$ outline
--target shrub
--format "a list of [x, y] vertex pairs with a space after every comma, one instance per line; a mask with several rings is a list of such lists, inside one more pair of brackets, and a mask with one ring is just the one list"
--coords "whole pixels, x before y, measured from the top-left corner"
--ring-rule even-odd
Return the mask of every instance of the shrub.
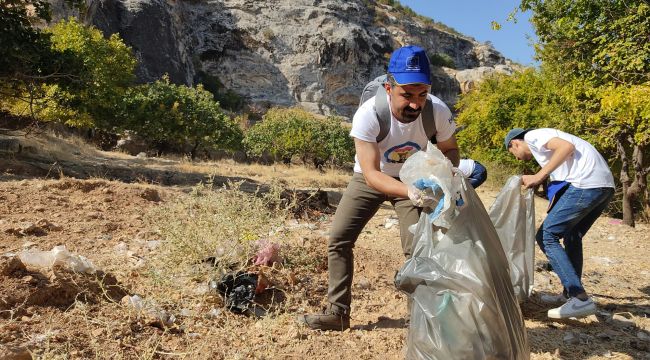
[[199, 86], [192, 88], [182, 85], [171, 84], [165, 76], [163, 79], [150, 84], [143, 85], [130, 89], [124, 99], [122, 114], [126, 122], [123, 130], [131, 130], [141, 137], [154, 141], [175, 143], [179, 145], [190, 143], [192, 147], [190, 154], [193, 159], [199, 146], [204, 146], [216, 149], [231, 150], [236, 150], [240, 148], [243, 135], [238, 125], [226, 115], [222, 111], [218, 103], [213, 100], [213, 95]]
[[265, 154], [270, 155], [276, 160], [281, 160], [289, 164], [292, 157], [297, 156], [305, 163], [311, 162], [317, 167], [321, 166], [328, 162], [337, 165], [353, 160], [354, 150], [353, 142], [348, 134], [348, 130], [341, 124], [341, 120], [335, 117], [320, 118], [304, 110], [295, 108], [289, 109], [274, 108], [268, 111], [260, 122], [251, 127], [245, 136], [244, 145], [248, 154], [254, 157], [259, 157]]
[[[201, 185], [194, 188], [189, 196], [177, 198], [153, 210], [147, 217], [149, 221], [163, 239], [161, 251], [153, 261], [150, 269], [161, 279], [173, 279], [184, 276], [194, 277], [203, 280], [206, 275], [244, 269], [248, 263], [256, 249], [256, 242], [266, 238], [285, 222], [288, 214], [285, 203], [280, 199], [280, 187], [273, 186], [265, 195], [248, 193], [238, 189], [240, 184], [230, 184], [229, 188], [213, 189], [209, 186]], [[268, 240], [278, 241], [271, 236]]]
[[455, 69], [456, 67], [455, 61], [447, 54], [443, 53], [434, 53], [430, 55], [429, 54], [429, 58], [431, 65], [435, 66], [452, 68]]

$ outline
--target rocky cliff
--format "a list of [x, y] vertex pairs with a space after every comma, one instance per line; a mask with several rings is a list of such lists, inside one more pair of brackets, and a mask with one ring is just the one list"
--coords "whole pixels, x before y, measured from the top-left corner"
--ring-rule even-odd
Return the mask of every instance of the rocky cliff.
[[[184, 0], [88, 0], [84, 21], [97, 27], [108, 35], [117, 32], [133, 50], [140, 62], [137, 74], [141, 82], [152, 81], [167, 73], [174, 82], [191, 85], [207, 78], [216, 79], [221, 86], [238, 94], [254, 105], [264, 107], [276, 105], [288, 106], [299, 105], [313, 112], [351, 116], [357, 107], [359, 93], [367, 81], [384, 72], [391, 52], [404, 44], [417, 44], [425, 48], [432, 57], [443, 57], [449, 67], [436, 67], [433, 72], [435, 81], [431, 91], [452, 105], [461, 91], [468, 89], [485, 74], [495, 72], [511, 72], [511, 64], [491, 46], [479, 43], [470, 38], [441, 29], [432, 23], [407, 16], [390, 6], [378, 4], [371, 0]], [[67, 15], [61, 0], [53, 0], [58, 17]]]

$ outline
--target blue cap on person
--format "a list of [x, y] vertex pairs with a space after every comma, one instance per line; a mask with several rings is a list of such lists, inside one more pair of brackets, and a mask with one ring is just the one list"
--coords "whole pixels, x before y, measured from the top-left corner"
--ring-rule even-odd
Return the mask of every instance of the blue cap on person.
[[510, 149], [509, 148], [510, 142], [514, 139], [524, 138], [523, 137], [529, 130], [528, 128], [528, 130], [521, 128], [514, 128], [509, 131], [505, 137], [504, 144], [506, 150]]
[[388, 67], [388, 73], [392, 74], [398, 85], [421, 84], [431, 85], [431, 77], [429, 61], [427, 56], [425, 50], [420, 47], [412, 45], [407, 45], [396, 50], [392, 53]]

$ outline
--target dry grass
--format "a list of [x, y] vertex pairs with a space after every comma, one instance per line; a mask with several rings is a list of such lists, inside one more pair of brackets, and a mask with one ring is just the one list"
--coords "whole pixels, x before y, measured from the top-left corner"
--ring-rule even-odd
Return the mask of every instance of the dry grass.
[[188, 172], [193, 172], [209, 174], [220, 176], [231, 176], [236, 173], [239, 176], [243, 176], [262, 183], [269, 183], [278, 179], [287, 186], [297, 188], [341, 188], [347, 186], [352, 171], [348, 169], [327, 168], [322, 171], [313, 168], [296, 165], [275, 164], [270, 165], [238, 163], [232, 160], [222, 160], [214, 162], [190, 162], [185, 159], [180, 161], [176, 167], [179, 171]]

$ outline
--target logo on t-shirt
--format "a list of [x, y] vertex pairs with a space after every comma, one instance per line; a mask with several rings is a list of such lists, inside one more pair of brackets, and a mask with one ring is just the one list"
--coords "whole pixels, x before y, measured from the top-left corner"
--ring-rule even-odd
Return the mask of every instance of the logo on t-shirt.
[[403, 163], [413, 154], [420, 150], [421, 150], [420, 146], [416, 143], [410, 141], [405, 143], [395, 146], [387, 150], [384, 154], [385, 162], [388, 163]]

